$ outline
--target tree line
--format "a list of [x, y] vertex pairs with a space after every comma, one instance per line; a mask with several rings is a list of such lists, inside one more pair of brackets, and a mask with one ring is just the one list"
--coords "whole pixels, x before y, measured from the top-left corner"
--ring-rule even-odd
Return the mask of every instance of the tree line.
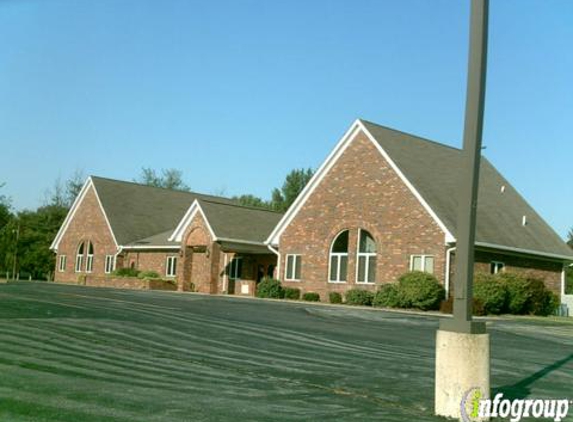
[[[10, 199], [2, 191], [6, 183], [0, 183], [0, 278], [14, 278], [16, 274], [20, 279], [51, 280], [55, 267], [55, 256], [49, 248], [75, 199], [81, 190], [86, 178], [82, 171], [77, 171], [65, 180], [57, 178], [52, 187], [45, 192], [42, 205], [34, 210], [14, 211]], [[231, 197], [242, 205], [284, 212], [296, 198], [313, 175], [312, 169], [294, 169], [286, 177], [282, 186], [272, 190], [269, 201], [251, 194], [245, 194]], [[191, 191], [190, 187], [184, 182], [182, 171], [175, 169], [164, 169], [159, 171], [144, 167], [134, 181], [142, 184], [176, 190]]]

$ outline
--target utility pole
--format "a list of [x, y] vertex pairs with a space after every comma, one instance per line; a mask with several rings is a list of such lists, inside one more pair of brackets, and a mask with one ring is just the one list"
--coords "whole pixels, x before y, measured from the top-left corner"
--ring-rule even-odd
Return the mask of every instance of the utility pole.
[[20, 230], [20, 222], [18, 219], [18, 224], [16, 229], [15, 232], [16, 236], [15, 241], [15, 246], [13, 263], [13, 267], [12, 276], [13, 280], [16, 280], [17, 257], [18, 251], [18, 245]]
[[488, 24], [488, 0], [471, 0], [470, 37], [468, 73], [463, 148], [461, 155], [461, 167], [457, 214], [456, 267], [454, 286], [454, 304], [453, 317], [442, 320], [437, 334], [436, 347], [436, 367], [435, 408], [436, 414], [449, 417], [462, 418], [464, 410], [464, 400], [468, 394], [478, 393], [483, 400], [489, 397], [490, 379], [489, 337], [484, 323], [472, 320], [472, 288], [473, 282], [475, 234], [482, 138], [486, 79]]

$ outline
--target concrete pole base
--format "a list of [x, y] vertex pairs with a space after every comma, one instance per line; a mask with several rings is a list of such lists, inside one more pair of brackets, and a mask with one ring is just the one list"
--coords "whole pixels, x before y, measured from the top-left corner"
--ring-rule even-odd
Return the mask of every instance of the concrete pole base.
[[436, 367], [435, 390], [435, 414], [464, 421], [482, 421], [487, 419], [475, 417], [474, 409], [475, 398], [490, 399], [490, 347], [489, 334], [468, 334], [442, 330], [438, 330], [436, 338]]

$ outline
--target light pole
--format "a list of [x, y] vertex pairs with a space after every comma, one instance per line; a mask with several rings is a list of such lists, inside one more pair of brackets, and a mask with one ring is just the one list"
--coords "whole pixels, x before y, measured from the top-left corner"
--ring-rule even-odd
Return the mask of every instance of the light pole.
[[17, 257], [18, 251], [18, 245], [20, 230], [20, 221], [18, 221], [17, 227], [14, 231], [16, 235], [15, 240], [15, 246], [13, 263], [13, 267], [12, 276], [13, 280], [16, 280]]
[[436, 338], [435, 410], [438, 415], [461, 418], [465, 395], [477, 393], [482, 398], [488, 398], [490, 393], [489, 336], [486, 331], [484, 322], [472, 321], [472, 290], [474, 267], [474, 247], [484, 109], [487, 54], [488, 0], [472, 0], [471, 5], [469, 58], [462, 163], [458, 196], [456, 255], [456, 268], [454, 286], [454, 303], [453, 318], [442, 320]]

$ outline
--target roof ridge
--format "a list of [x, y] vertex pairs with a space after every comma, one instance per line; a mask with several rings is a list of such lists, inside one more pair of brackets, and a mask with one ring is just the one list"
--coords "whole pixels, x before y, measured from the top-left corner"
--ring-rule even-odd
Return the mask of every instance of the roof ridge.
[[146, 188], [155, 189], [172, 192], [180, 193], [188, 195], [196, 195], [204, 196], [216, 199], [221, 199], [227, 201], [233, 201], [233, 199], [231, 198], [192, 191], [181, 190], [149, 185], [139, 182], [133, 181], [129, 181], [116, 179], [94, 175], [88, 176], [93, 179], [99, 179], [112, 182], [125, 184], [134, 185]]
[[427, 138], [407, 132], [376, 123], [365, 119], [359, 118], [358, 120], [363, 123], [375, 126], [382, 129], [405, 135], [409, 137], [414, 138], [418, 140], [431, 143], [435, 145], [447, 148], [452, 149], [458, 152], [462, 152], [463, 150], [459, 148], [449, 145]]
[[201, 201], [211, 203], [233, 207], [247, 209], [272, 213], [279, 214], [284, 214], [283, 212], [267, 209], [259, 207], [244, 205], [237, 203], [219, 202], [207, 199], [200, 199]]

